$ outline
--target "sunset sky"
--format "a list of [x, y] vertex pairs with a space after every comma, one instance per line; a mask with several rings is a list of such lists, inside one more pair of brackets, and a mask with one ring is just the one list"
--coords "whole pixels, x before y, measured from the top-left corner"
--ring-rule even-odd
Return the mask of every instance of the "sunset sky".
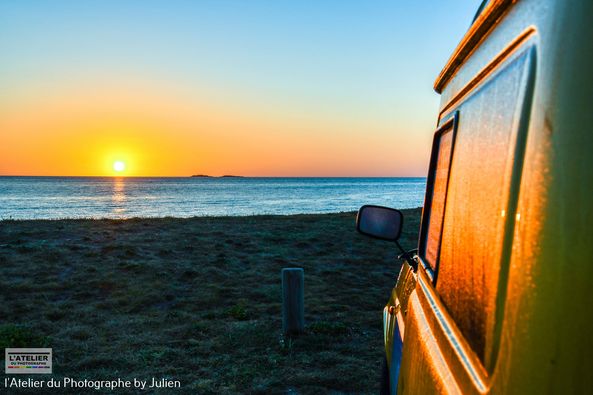
[[425, 176], [439, 99], [431, 85], [471, 21], [479, 1], [223, 1], [18, 1], [0, 1], [0, 175], [115, 175], [114, 166], [127, 176], [185, 176], [193, 174], [264, 176]]

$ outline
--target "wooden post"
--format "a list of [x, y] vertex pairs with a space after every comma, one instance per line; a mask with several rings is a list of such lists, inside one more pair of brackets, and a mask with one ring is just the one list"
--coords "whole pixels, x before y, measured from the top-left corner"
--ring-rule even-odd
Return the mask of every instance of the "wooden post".
[[292, 335], [303, 333], [304, 329], [304, 270], [300, 268], [284, 268], [282, 271], [282, 311], [283, 333]]

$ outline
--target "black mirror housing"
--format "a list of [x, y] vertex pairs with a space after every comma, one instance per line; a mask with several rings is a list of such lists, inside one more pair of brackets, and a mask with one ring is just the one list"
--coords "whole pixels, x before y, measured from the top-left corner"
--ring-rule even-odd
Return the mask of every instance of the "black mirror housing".
[[400, 210], [386, 207], [371, 205], [364, 205], [359, 209], [356, 220], [356, 228], [359, 233], [375, 238], [383, 240], [396, 242], [400, 237], [403, 225], [403, 215]]

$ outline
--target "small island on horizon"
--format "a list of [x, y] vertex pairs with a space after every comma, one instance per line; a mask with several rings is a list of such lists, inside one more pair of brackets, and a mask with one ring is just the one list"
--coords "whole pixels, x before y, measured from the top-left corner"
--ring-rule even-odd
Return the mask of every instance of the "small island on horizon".
[[236, 175], [231, 175], [213, 176], [201, 174], [195, 174], [197, 175], [192, 175], [189, 177], [194, 178], [244, 178], [244, 176]]

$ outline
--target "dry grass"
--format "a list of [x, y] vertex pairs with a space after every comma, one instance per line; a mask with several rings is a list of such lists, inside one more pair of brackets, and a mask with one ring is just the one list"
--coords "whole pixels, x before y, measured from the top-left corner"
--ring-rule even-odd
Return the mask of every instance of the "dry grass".
[[[377, 393], [382, 353], [382, 309], [400, 268], [394, 258], [397, 252], [392, 244], [368, 239], [354, 233], [354, 213], [343, 214], [172, 219], [22, 221], [0, 221], [0, 346], [52, 346], [54, 353], [54, 377], [68, 376], [80, 379], [138, 378], [165, 377], [181, 381], [183, 393], [280, 393], [292, 390], [302, 393]], [[302, 267], [305, 271], [305, 308], [307, 333], [292, 340], [281, 336], [280, 271], [284, 267]], [[420, 210], [405, 210], [406, 226], [402, 239], [404, 247], [415, 248]]]

